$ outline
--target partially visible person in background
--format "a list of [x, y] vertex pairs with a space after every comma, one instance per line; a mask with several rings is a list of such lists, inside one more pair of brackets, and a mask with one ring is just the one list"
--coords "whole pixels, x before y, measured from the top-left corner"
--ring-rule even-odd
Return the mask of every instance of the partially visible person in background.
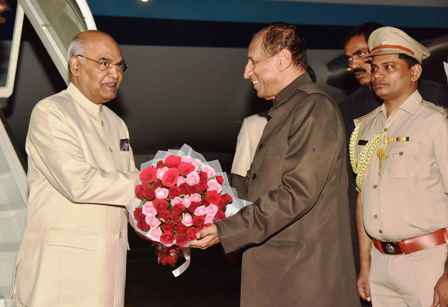
[[254, 156], [263, 133], [263, 131], [268, 121], [267, 115], [263, 114], [254, 114], [244, 118], [238, 135], [235, 153], [231, 170], [231, 178], [232, 184], [240, 193], [239, 197], [244, 198], [246, 197], [244, 190], [246, 175], [249, 170]]

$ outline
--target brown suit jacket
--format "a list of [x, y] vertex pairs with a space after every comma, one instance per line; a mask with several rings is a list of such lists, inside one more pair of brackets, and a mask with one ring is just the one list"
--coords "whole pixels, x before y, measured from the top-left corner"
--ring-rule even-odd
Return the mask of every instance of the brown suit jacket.
[[247, 248], [243, 254], [241, 307], [306, 306], [320, 307], [337, 306], [345, 307], [360, 306], [356, 291], [355, 274], [350, 234], [349, 209], [347, 195], [347, 175], [345, 141], [345, 134], [341, 118], [336, 105], [326, 93], [318, 89], [306, 74], [291, 83], [277, 96], [269, 113], [271, 119], [265, 129], [248, 175], [247, 190], [241, 193], [255, 204], [244, 209], [240, 213], [217, 224], [221, 242], [226, 252]]

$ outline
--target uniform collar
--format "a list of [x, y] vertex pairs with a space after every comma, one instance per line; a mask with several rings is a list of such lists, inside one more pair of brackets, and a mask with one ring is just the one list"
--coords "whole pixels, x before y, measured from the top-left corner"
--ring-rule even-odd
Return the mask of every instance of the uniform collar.
[[273, 108], [275, 109], [287, 101], [296, 93], [298, 89], [302, 88], [303, 86], [307, 84], [312, 83], [312, 81], [308, 74], [308, 73], [305, 72], [293, 81], [282, 90], [279, 93], [274, 99], [273, 102]]
[[[416, 90], [400, 105], [399, 110], [402, 110], [410, 114], [414, 114], [418, 109], [421, 104], [422, 100], [422, 97], [418, 91], [419, 90]], [[385, 117], [386, 112], [386, 109], [384, 103], [383, 103], [379, 109], [379, 111], [383, 113]]]
[[96, 119], [100, 120], [100, 115], [102, 111], [103, 107], [103, 105], [101, 104], [97, 104], [93, 102], [84, 96], [78, 88], [72, 83], [70, 83], [67, 89], [67, 91], [82, 108], [89, 114]]

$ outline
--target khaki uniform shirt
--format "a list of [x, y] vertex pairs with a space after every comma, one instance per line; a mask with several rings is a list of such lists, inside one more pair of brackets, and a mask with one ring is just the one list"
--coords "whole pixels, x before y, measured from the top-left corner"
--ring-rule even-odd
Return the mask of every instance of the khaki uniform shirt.
[[379, 133], [385, 132], [388, 140], [385, 150], [385, 157], [381, 164], [376, 151], [372, 156], [362, 187], [362, 198], [364, 205], [364, 226], [371, 237], [386, 241], [397, 241], [429, 233], [435, 230], [448, 226], [448, 121], [446, 113], [443, 109], [423, 100], [417, 90], [402, 104], [396, 112], [387, 118], [384, 104], [355, 122], [357, 126], [361, 124], [356, 153], [359, 153], [369, 140]]
[[105, 106], [95, 104], [87, 99], [72, 83], [66, 90], [40, 101], [33, 109], [27, 140], [29, 197], [26, 229], [17, 260], [16, 289], [16, 298], [19, 306], [47, 307], [51, 306], [122, 307], [124, 294], [127, 239], [127, 212], [125, 206], [134, 199], [134, 187], [138, 180], [138, 173], [135, 168], [126, 125], [119, 117]]
[[239, 175], [245, 177], [250, 167], [258, 145], [262, 135], [267, 122], [266, 118], [257, 114], [249, 116], [244, 119], [238, 136], [235, 154], [232, 165], [231, 173]]

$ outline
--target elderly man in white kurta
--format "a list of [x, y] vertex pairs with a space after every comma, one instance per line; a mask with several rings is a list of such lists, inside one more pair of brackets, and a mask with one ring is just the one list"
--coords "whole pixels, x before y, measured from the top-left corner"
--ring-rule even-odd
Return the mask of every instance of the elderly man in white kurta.
[[66, 90], [44, 99], [35, 106], [32, 114], [26, 144], [28, 159], [29, 203], [26, 230], [17, 260], [17, 273], [15, 288], [15, 297], [18, 306], [37, 307], [122, 307], [124, 303], [125, 270], [127, 245], [127, 216], [126, 205], [134, 200], [134, 187], [138, 180], [138, 173], [135, 168], [127, 127], [121, 119], [103, 104], [115, 98], [126, 68], [120, 49], [111, 36], [97, 31], [87, 31], [77, 35], [69, 49], [70, 84]]

